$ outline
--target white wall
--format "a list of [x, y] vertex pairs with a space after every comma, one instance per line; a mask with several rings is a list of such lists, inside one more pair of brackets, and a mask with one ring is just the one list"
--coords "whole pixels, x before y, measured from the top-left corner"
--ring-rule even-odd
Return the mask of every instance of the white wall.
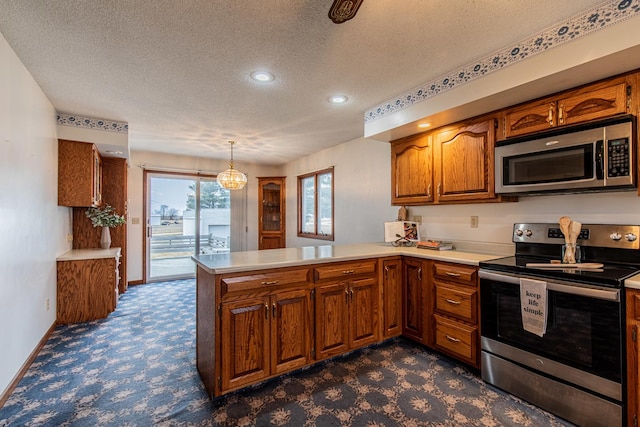
[[[359, 138], [288, 163], [284, 168], [283, 175], [287, 175], [287, 246], [294, 247], [378, 241], [384, 241], [383, 222], [396, 220], [398, 208], [390, 206], [390, 147], [388, 143]], [[297, 237], [297, 176], [326, 168], [334, 166], [334, 242]]]
[[[40, 88], [2, 36], [0, 35], [0, 142], [0, 234], [1, 238], [0, 251], [0, 348], [0, 391], [5, 391], [24, 363], [56, 319], [56, 257], [71, 248], [71, 244], [66, 242], [66, 235], [71, 232], [71, 209], [57, 206], [57, 155], [56, 112]], [[44, 305], [47, 299], [51, 302], [48, 311]]]
[[[297, 175], [315, 171], [334, 165], [335, 197], [335, 244], [383, 240], [383, 222], [396, 219], [399, 206], [390, 206], [391, 185], [390, 176], [390, 144], [373, 140], [357, 139], [289, 163], [285, 167], [284, 173], [287, 177], [287, 246], [325, 245], [332, 242], [297, 237], [297, 199], [296, 195]], [[521, 197], [518, 202], [510, 203], [463, 204], [407, 207], [409, 217], [422, 216], [421, 237], [428, 238], [489, 243], [511, 243], [511, 229], [515, 222], [557, 222], [560, 216], [566, 215], [583, 223], [640, 224], [640, 197], [634, 192], [629, 192]], [[471, 215], [479, 217], [479, 228], [470, 228]]]
[[[143, 281], [143, 243], [145, 227], [142, 222], [144, 205], [143, 192], [144, 180], [144, 170], [140, 165], [144, 165], [147, 170], [154, 169], [158, 170], [179, 171], [189, 170], [194, 171], [200, 170], [204, 173], [218, 173], [228, 168], [228, 160], [223, 160], [138, 151], [131, 151], [128, 184], [129, 212], [127, 235], [128, 241], [127, 251], [128, 271], [128, 281]], [[266, 176], [279, 176], [279, 168], [272, 166], [245, 164], [234, 162], [234, 167], [248, 175], [248, 183], [244, 190], [231, 191], [231, 251], [257, 250], [257, 177]], [[132, 218], [140, 218], [140, 224], [132, 224]]]

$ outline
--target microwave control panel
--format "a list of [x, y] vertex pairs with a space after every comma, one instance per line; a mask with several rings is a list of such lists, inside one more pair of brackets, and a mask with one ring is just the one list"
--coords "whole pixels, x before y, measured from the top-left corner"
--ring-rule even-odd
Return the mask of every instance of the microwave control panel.
[[610, 177], [629, 176], [630, 170], [629, 171], [630, 159], [630, 146], [628, 138], [621, 138], [617, 139], [608, 140], [607, 149], [607, 176]]

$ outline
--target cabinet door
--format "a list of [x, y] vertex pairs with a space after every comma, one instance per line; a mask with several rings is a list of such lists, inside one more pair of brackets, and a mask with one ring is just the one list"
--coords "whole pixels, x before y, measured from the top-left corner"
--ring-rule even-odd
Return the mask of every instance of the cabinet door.
[[529, 104], [506, 112], [505, 117], [505, 137], [508, 138], [540, 131], [544, 131], [556, 126], [556, 103], [553, 101], [546, 101], [542, 103]]
[[377, 282], [376, 278], [363, 278], [365, 279], [353, 280], [349, 285], [349, 315], [348, 324], [350, 328], [349, 334], [350, 340], [349, 339], [350, 348], [358, 347], [377, 342], [378, 340], [378, 325], [377, 321], [378, 313], [378, 300], [379, 296]]
[[627, 420], [633, 420], [640, 415], [640, 381], [639, 377], [640, 369], [640, 346], [638, 342], [638, 333], [640, 333], [640, 290], [626, 288], [626, 340], [627, 376]]
[[309, 289], [278, 292], [271, 296], [271, 361], [271, 374], [277, 374], [307, 365], [310, 361], [310, 349], [311, 311]]
[[426, 302], [425, 297], [427, 293], [426, 281], [427, 273], [427, 269], [424, 261], [413, 259], [405, 259], [403, 263], [404, 282], [403, 291], [403, 320], [402, 331], [403, 335], [425, 344], [427, 343], [427, 337], [425, 325], [425, 321], [427, 317]]
[[343, 353], [349, 349], [349, 324], [348, 307], [349, 291], [345, 282], [316, 287], [315, 302], [315, 337], [316, 359], [321, 359], [334, 355]]
[[258, 381], [269, 375], [269, 297], [258, 297], [222, 304], [221, 334], [222, 352], [221, 358], [222, 370], [222, 391], [235, 388]]
[[425, 204], [433, 201], [433, 146], [430, 135], [423, 133], [394, 141], [391, 146], [391, 165], [392, 205], [414, 205]]
[[383, 297], [383, 334], [385, 338], [398, 335], [402, 333], [402, 261], [398, 259], [383, 261], [382, 275]]
[[597, 89], [584, 93], [561, 99], [558, 102], [558, 125], [567, 125], [610, 116], [626, 112], [626, 83], [620, 83], [612, 86]]
[[436, 177], [437, 186], [436, 195], [438, 202], [488, 199], [495, 198], [494, 183], [494, 172], [495, 120], [485, 121], [439, 132], [436, 136], [436, 150], [437, 154]]

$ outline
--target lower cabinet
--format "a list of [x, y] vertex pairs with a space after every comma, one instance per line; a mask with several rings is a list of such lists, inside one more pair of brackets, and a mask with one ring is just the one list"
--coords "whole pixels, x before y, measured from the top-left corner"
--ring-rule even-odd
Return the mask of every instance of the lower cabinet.
[[384, 259], [381, 261], [382, 269], [381, 267], [382, 276], [380, 281], [382, 285], [383, 329], [383, 337], [386, 338], [400, 335], [402, 332], [402, 287], [403, 279], [402, 270], [402, 258], [394, 258], [392, 259]]
[[97, 249], [73, 250], [57, 259], [57, 303], [56, 320], [58, 324], [67, 324], [85, 322], [105, 318], [116, 309], [118, 296], [120, 251], [119, 247], [105, 250]]
[[197, 273], [196, 337], [196, 354], [198, 370], [209, 393], [214, 397], [352, 350], [378, 342], [383, 338], [402, 335], [456, 358], [475, 367], [479, 366], [479, 346], [477, 268], [468, 266], [410, 257], [382, 258], [217, 275], [209, 273], [199, 266]]
[[424, 344], [429, 344], [428, 325], [430, 325], [428, 311], [428, 292], [427, 281], [429, 273], [428, 266], [430, 261], [414, 258], [405, 258], [403, 262], [403, 288], [402, 297], [403, 305], [402, 310], [403, 314], [402, 335]]
[[479, 316], [478, 279], [476, 267], [449, 263], [434, 262], [432, 272], [432, 290], [433, 300], [432, 304], [433, 310], [434, 348], [475, 367], [480, 368], [479, 349], [479, 327], [478, 320]]
[[628, 425], [637, 425], [638, 418], [640, 416], [640, 346], [638, 342], [640, 333], [640, 290], [632, 289], [626, 289], [626, 337], [627, 347], [626, 351], [627, 359], [627, 413]]
[[306, 365], [311, 362], [310, 353], [311, 313], [310, 292], [307, 288], [293, 290], [279, 291], [269, 295], [253, 297], [222, 303], [221, 312], [222, 369], [221, 386], [223, 391], [230, 390], [259, 381], [272, 375], [280, 374]]
[[[315, 289], [315, 355], [316, 361], [322, 359], [343, 353], [351, 349], [371, 344], [379, 341], [378, 324], [378, 305], [379, 295], [378, 284], [375, 272], [376, 261], [372, 260], [362, 263], [340, 264], [337, 269], [332, 266], [316, 268], [316, 277], [319, 282], [328, 281], [329, 283], [319, 285]], [[336, 281], [336, 277], [342, 279]]]

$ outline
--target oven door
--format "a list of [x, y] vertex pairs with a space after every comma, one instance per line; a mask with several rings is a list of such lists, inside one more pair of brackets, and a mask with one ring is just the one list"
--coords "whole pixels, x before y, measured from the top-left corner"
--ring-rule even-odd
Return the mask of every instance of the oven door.
[[[618, 400], [622, 399], [620, 386], [623, 381], [623, 341], [622, 334], [623, 322], [620, 289], [600, 288], [559, 281], [547, 281], [547, 331], [542, 337], [523, 330], [520, 297], [519, 276], [480, 270], [481, 304], [481, 331], [483, 350], [501, 352], [495, 349], [517, 349], [516, 353], [536, 355], [534, 368], [551, 375], [572, 375], [564, 380], [576, 382], [586, 388], [595, 389], [594, 382], [604, 383], [598, 392]], [[554, 365], [556, 373], [544, 371]], [[554, 363], [542, 364], [540, 360], [547, 360]]]

